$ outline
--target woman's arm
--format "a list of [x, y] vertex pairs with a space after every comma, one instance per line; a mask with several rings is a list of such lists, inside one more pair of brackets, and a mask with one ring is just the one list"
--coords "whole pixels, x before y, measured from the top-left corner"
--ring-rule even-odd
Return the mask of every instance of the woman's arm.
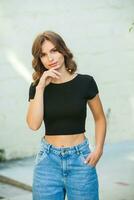
[[40, 127], [42, 123], [44, 115], [44, 108], [43, 95], [45, 91], [44, 91], [46, 86], [49, 85], [53, 78], [59, 78], [61, 75], [61, 73], [55, 70], [60, 67], [58, 66], [57, 66], [48, 70], [43, 73], [37, 86], [36, 86], [34, 98], [33, 100], [30, 100], [29, 106], [26, 119], [28, 126], [33, 130], [38, 130]]
[[106, 120], [102, 105], [101, 101], [99, 97], [99, 95], [96, 95], [93, 99], [89, 100], [88, 99], [88, 104], [93, 115], [93, 116], [95, 123], [95, 149], [87, 159], [91, 165], [96, 165], [96, 164], [101, 156], [103, 152], [103, 148], [106, 134]]
[[42, 123], [43, 119], [44, 108], [43, 105], [43, 95], [45, 88], [41, 87], [37, 85], [36, 87], [36, 91], [34, 99], [32, 99], [30, 100], [27, 114], [26, 119], [27, 123], [30, 129], [31, 128], [33, 130], [38, 130], [40, 127]]
[[96, 149], [101, 150], [99, 151], [103, 151], [103, 147], [106, 134], [106, 120], [102, 105], [101, 101], [99, 97], [99, 95], [96, 95], [92, 100], [88, 100], [88, 104], [93, 115], [95, 123], [95, 140], [96, 144], [95, 145]]

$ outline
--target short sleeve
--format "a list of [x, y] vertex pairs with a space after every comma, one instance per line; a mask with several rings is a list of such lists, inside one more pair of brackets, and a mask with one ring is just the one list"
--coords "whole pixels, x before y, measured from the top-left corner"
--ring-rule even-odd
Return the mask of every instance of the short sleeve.
[[99, 92], [99, 90], [97, 84], [95, 80], [92, 76], [89, 76], [88, 84], [87, 91], [87, 99], [90, 100], [96, 96]]
[[33, 82], [32, 82], [29, 88], [29, 96], [28, 101], [30, 101], [30, 99], [34, 99], [36, 89], [36, 85], [33, 85]]

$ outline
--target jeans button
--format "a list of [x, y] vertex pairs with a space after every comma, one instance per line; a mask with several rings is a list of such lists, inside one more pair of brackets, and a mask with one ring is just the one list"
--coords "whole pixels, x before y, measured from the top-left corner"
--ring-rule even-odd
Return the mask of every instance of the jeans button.
[[80, 151], [75, 152], [78, 154], [76, 155], [80, 155]]

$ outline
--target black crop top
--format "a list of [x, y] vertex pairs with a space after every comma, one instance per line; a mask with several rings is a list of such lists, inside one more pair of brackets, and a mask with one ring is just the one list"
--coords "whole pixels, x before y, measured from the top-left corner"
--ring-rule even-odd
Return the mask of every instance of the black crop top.
[[[87, 104], [87, 100], [90, 100], [95, 97], [98, 92], [98, 87], [93, 77], [87, 74], [77, 74], [72, 80], [62, 83], [51, 83], [45, 88], [43, 97], [44, 103], [44, 116], [45, 134], [48, 135], [61, 135], [78, 134], [84, 132], [85, 132], [85, 123], [87, 111], [86, 108]], [[36, 85], [39, 84], [34, 85], [31, 83], [29, 90], [29, 97], [28, 102], [29, 100], [34, 98], [35, 93], [36, 89]]]

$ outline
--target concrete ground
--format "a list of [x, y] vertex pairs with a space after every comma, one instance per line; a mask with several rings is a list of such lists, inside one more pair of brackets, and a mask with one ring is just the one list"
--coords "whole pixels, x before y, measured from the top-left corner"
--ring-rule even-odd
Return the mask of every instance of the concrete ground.
[[8, 184], [0, 183], [0, 199], [13, 200], [19, 200], [23, 199], [24, 200], [28, 200], [32, 199], [32, 197], [31, 192], [24, 190], [14, 186]]
[[[100, 191], [100, 200], [134, 200], [134, 141], [126, 141], [122, 143], [110, 144], [105, 144], [104, 153], [97, 165], [97, 170], [99, 179]], [[18, 183], [22, 183], [31, 186], [32, 184], [32, 180], [33, 166], [35, 157], [28, 158], [0, 163], [0, 173], [1, 177], [4, 176], [14, 180], [18, 181]], [[19, 188], [5, 184], [6, 183], [0, 183], [0, 199], [17, 200], [31, 200], [32, 196], [30, 191]]]

